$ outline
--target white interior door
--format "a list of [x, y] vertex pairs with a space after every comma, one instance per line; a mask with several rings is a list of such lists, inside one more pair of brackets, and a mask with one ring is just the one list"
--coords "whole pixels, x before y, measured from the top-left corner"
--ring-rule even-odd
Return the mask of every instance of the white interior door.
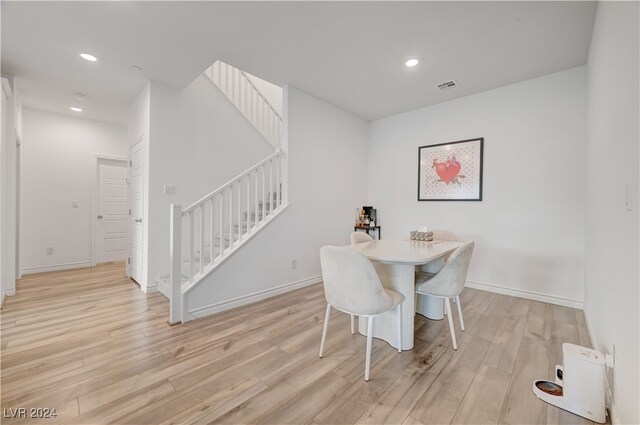
[[144, 187], [143, 182], [143, 147], [142, 140], [131, 146], [130, 153], [130, 182], [131, 212], [129, 218], [130, 234], [131, 236], [130, 245], [129, 276], [138, 283], [142, 282], [143, 242], [143, 226], [142, 222], [143, 212]]
[[98, 202], [96, 259], [96, 263], [127, 260], [127, 255], [128, 194], [127, 185], [127, 172], [126, 161], [102, 158], [98, 158]]

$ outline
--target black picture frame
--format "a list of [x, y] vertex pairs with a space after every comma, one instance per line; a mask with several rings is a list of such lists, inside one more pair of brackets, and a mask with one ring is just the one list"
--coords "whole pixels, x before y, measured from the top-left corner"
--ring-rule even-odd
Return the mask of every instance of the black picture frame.
[[[479, 137], [451, 142], [428, 145], [418, 147], [418, 176], [417, 201], [482, 201], [483, 191], [483, 169], [484, 137]], [[438, 162], [434, 158], [431, 164], [425, 163], [440, 153], [443, 159], [447, 158], [446, 162]], [[460, 173], [466, 168], [470, 168], [473, 174], [469, 176]], [[460, 161], [454, 156], [456, 152], [460, 153], [465, 156]], [[447, 152], [454, 152], [450, 158]], [[446, 190], [450, 193], [443, 194]], [[459, 189], [457, 195], [455, 189]], [[450, 163], [452, 158], [454, 162]]]

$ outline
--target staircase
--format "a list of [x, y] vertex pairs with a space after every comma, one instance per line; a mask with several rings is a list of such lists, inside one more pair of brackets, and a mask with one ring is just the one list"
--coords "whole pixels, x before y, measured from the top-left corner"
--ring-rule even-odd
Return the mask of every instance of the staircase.
[[186, 208], [174, 203], [170, 208], [170, 274], [157, 279], [159, 290], [170, 299], [170, 324], [190, 321], [192, 317], [187, 310], [186, 295], [247, 243], [275, 218], [288, 207], [287, 192], [287, 165], [285, 152], [281, 149], [282, 119], [275, 109], [251, 82], [244, 72], [225, 63], [218, 61], [204, 73], [205, 77], [225, 95], [270, 144], [276, 148], [275, 152]]

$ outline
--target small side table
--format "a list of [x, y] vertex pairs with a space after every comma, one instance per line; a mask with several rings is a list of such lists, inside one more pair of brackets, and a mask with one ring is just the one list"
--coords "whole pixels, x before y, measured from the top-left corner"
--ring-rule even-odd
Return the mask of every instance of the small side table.
[[381, 239], [381, 226], [372, 226], [374, 227], [368, 226], [354, 226], [354, 231], [356, 231], [360, 230], [364, 231], [369, 235], [371, 230], [372, 231], [377, 231], [378, 239]]

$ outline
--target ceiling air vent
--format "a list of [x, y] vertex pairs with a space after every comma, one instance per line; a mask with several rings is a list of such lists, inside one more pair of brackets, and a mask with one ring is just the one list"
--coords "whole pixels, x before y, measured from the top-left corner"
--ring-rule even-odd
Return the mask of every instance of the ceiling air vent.
[[437, 87], [440, 91], [444, 91], [458, 87], [458, 85], [456, 81], [454, 80], [451, 80], [444, 82], [437, 85]]

